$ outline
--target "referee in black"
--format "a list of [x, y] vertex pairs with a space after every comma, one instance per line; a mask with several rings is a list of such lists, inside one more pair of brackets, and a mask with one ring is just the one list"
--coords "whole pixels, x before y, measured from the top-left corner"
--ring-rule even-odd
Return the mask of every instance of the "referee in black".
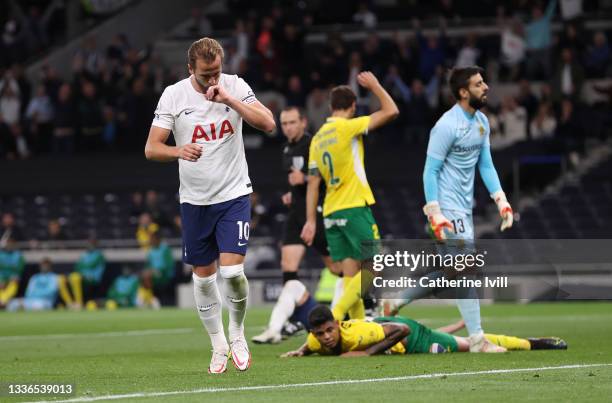
[[[282, 202], [290, 209], [285, 225], [282, 239], [281, 258], [281, 265], [283, 276], [283, 283], [293, 279], [298, 279], [297, 271], [306, 250], [306, 246], [300, 236], [301, 231], [305, 222], [306, 208], [307, 169], [309, 154], [309, 149], [312, 136], [306, 132], [307, 122], [303, 109], [296, 106], [288, 106], [280, 113], [281, 130], [288, 140], [283, 149], [283, 169], [287, 172], [290, 190], [282, 196]], [[321, 208], [319, 200], [317, 231], [312, 245], [320, 255], [327, 268], [335, 274], [339, 273], [330, 257], [324, 232]], [[324, 195], [325, 191], [321, 191], [319, 195]]]

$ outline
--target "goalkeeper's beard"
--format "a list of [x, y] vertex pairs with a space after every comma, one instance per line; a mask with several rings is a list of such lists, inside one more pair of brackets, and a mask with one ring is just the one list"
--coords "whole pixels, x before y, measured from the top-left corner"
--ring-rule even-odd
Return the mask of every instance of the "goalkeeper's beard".
[[486, 106], [487, 101], [486, 100], [486, 93], [484, 94], [479, 98], [470, 93], [469, 103], [470, 107], [471, 107], [476, 110], [480, 110], [482, 107]]

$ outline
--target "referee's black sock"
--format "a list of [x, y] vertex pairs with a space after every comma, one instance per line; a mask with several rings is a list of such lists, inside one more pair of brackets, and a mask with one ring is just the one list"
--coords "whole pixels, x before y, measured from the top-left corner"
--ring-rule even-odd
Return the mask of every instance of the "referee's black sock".
[[283, 284], [290, 280], [298, 280], [298, 273], [296, 272], [284, 272], [282, 273], [283, 277]]

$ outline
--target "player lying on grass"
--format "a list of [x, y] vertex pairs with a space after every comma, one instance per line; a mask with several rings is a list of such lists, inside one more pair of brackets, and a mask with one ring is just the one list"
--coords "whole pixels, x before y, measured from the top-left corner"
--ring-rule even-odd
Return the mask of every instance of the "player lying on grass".
[[[337, 321], [328, 307], [319, 304], [309, 314], [310, 333], [305, 344], [297, 350], [285, 353], [281, 357], [298, 357], [317, 353], [321, 355], [340, 355], [344, 357], [357, 356], [367, 356], [381, 353], [394, 354], [460, 352], [470, 352], [468, 338], [456, 336], [446, 332], [455, 332], [464, 326], [462, 322], [436, 330], [431, 329], [411, 319], [399, 316], [376, 318], [374, 323], [361, 320]], [[557, 337], [524, 339], [510, 336], [487, 334], [484, 336], [491, 342], [504, 347], [509, 350], [567, 349], [567, 343]]]

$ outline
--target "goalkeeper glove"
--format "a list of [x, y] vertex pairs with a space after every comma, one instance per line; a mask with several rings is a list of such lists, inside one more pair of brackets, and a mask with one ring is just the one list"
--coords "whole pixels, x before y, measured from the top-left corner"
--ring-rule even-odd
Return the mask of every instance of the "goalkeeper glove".
[[491, 196], [496, 203], [499, 212], [502, 219], [500, 230], [503, 231], [507, 229], [512, 227], [513, 221], [513, 211], [508, 201], [504, 192], [500, 190], [491, 195]]
[[423, 208], [423, 213], [427, 216], [431, 230], [436, 239], [441, 240], [446, 240], [446, 235], [444, 229], [447, 228], [452, 231], [453, 227], [451, 223], [442, 213], [438, 201], [433, 201], [426, 204]]

